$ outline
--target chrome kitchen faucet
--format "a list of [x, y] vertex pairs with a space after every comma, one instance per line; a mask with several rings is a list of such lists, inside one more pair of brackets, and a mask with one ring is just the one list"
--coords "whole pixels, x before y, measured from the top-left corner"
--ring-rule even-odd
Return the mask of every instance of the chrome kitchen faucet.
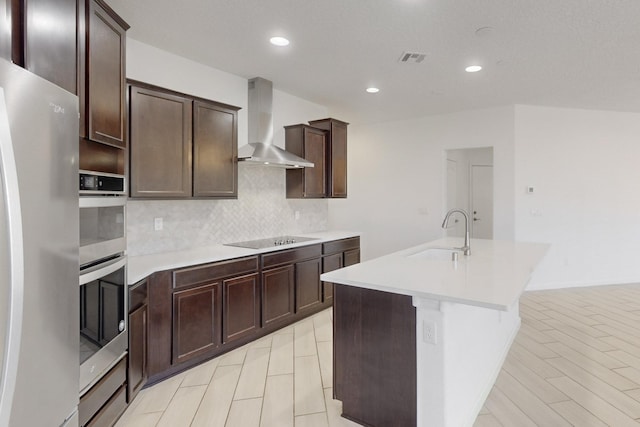
[[470, 247], [469, 226], [469, 217], [466, 211], [459, 209], [450, 209], [446, 214], [442, 226], [443, 229], [447, 228], [450, 216], [455, 213], [459, 213], [464, 216], [465, 224], [465, 231], [464, 246], [460, 248], [455, 248], [462, 250], [465, 256], [469, 256], [471, 253]]

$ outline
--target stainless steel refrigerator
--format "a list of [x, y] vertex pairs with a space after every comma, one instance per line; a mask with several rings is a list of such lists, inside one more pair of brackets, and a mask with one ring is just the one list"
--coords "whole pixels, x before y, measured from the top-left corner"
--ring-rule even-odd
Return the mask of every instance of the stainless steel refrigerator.
[[76, 96], [0, 58], [0, 367], [0, 426], [23, 427], [52, 426], [78, 426], [77, 411], [79, 395], [79, 305], [78, 264], [79, 231], [78, 192], [78, 100]]

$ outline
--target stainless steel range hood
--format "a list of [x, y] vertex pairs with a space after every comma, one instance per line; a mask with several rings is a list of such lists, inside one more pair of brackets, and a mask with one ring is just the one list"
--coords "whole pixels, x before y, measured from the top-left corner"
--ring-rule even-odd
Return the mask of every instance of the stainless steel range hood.
[[248, 99], [248, 130], [249, 144], [238, 148], [238, 160], [250, 163], [287, 168], [313, 167], [315, 164], [273, 145], [273, 137], [274, 133], [272, 115], [273, 89], [271, 81], [258, 77], [249, 80]]

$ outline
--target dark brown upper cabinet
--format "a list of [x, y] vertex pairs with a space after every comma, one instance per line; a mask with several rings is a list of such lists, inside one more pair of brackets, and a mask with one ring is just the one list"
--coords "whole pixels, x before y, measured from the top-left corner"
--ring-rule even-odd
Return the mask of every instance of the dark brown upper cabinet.
[[77, 93], [76, 40], [77, 31], [76, 27], [77, 13], [76, 0], [12, 0], [7, 2], [8, 6], [7, 11], [12, 23], [11, 46], [11, 60], [16, 64], [22, 66], [37, 75], [59, 86], [72, 93]]
[[214, 103], [195, 101], [193, 107], [193, 197], [202, 197], [237, 198], [237, 109], [227, 107]]
[[184, 97], [152, 89], [134, 86], [130, 86], [129, 102], [130, 112], [130, 173], [131, 197], [191, 197], [192, 179], [191, 167], [192, 117], [192, 101]]
[[347, 129], [348, 123], [330, 118], [320, 120], [310, 121], [309, 124], [314, 127], [327, 131], [327, 151], [326, 170], [327, 188], [326, 197], [335, 198], [347, 198]]
[[239, 108], [202, 99], [139, 82], [130, 81], [129, 97], [130, 137], [130, 197], [151, 198], [237, 198], [237, 112]]
[[129, 27], [108, 5], [101, 0], [89, 0], [86, 5], [85, 26], [86, 37], [81, 60], [86, 61], [84, 72], [84, 91], [81, 95], [86, 96], [86, 103], [81, 110], [81, 128], [86, 134], [80, 134], [90, 140], [119, 147], [126, 148], [125, 105], [125, 61], [126, 31]]
[[285, 126], [285, 144], [286, 150], [315, 164], [313, 168], [299, 168], [286, 170], [286, 194], [287, 198], [326, 198], [326, 131], [303, 124], [296, 124], [298, 125]]

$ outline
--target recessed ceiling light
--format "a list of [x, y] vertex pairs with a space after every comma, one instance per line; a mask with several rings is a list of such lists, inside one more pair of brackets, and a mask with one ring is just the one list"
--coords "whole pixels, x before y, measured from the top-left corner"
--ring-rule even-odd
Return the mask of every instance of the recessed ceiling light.
[[379, 88], [374, 87], [370, 87], [365, 90], [369, 93], [377, 93], [379, 92]]
[[289, 40], [283, 37], [277, 36], [270, 38], [270, 43], [276, 46], [286, 46], [290, 44]]
[[467, 66], [465, 69], [466, 72], [472, 73], [477, 72], [483, 69], [482, 68], [482, 67], [478, 65], [470, 65], [472, 66]]

